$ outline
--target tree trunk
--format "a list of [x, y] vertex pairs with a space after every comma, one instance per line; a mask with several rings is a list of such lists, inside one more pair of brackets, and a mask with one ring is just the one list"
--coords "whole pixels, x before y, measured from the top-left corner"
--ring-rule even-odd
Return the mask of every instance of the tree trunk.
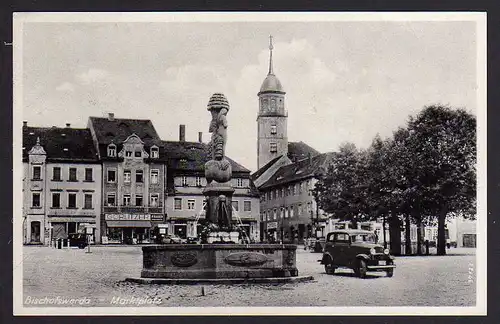
[[417, 229], [417, 255], [422, 255], [422, 222], [421, 215], [417, 215], [416, 221]]
[[445, 224], [447, 212], [447, 208], [443, 207], [440, 212], [438, 216], [438, 230], [437, 255], [446, 255], [446, 245], [445, 228]]
[[387, 247], [386, 230], [386, 216], [384, 213], [383, 218], [383, 235], [384, 249], [388, 248]]
[[411, 245], [412, 247], [411, 240], [411, 236], [410, 227], [411, 225], [410, 220], [410, 216], [411, 215], [407, 214], [405, 216], [405, 255], [410, 255], [412, 254]]
[[398, 256], [401, 255], [401, 224], [399, 219], [396, 215], [392, 214], [390, 214], [389, 219], [389, 228], [390, 244], [390, 248], [391, 254]]

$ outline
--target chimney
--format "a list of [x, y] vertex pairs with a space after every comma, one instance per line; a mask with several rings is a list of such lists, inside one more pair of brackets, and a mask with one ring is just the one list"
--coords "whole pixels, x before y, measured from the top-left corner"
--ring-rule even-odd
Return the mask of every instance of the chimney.
[[66, 123], [66, 128], [70, 128], [71, 124], [70, 123]]
[[181, 142], [185, 142], [185, 125], [180, 125], [179, 128], [179, 141]]
[[198, 141], [199, 143], [203, 143], [203, 132], [198, 132]]
[[28, 122], [27, 121], [23, 121], [23, 127], [27, 127], [28, 126]]
[[108, 120], [110, 121], [114, 121], [114, 113], [108, 113]]

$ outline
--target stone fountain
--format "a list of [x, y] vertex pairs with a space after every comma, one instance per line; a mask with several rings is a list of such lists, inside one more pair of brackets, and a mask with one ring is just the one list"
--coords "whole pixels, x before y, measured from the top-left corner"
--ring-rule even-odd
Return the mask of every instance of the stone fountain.
[[128, 281], [144, 283], [161, 283], [242, 282], [281, 282], [309, 280], [313, 277], [298, 277], [298, 271], [296, 267], [296, 245], [288, 244], [237, 244], [238, 232], [234, 230], [231, 203], [234, 190], [231, 184], [232, 171], [230, 162], [225, 158], [225, 148], [227, 140], [227, 115], [229, 111], [229, 103], [223, 94], [215, 92], [210, 99], [207, 107], [212, 117], [208, 131], [212, 134], [209, 147], [211, 159], [205, 164], [205, 176], [207, 180], [207, 184], [203, 192], [207, 199], [206, 219], [212, 227], [211, 231], [208, 236], [207, 244], [168, 244], [143, 247], [143, 269], [141, 273], [141, 278], [127, 278]]

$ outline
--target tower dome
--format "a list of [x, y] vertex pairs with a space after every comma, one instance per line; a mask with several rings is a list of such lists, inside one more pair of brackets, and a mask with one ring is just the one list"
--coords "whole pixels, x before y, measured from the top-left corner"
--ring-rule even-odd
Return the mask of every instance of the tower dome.
[[285, 94], [283, 87], [280, 82], [278, 78], [274, 75], [273, 68], [272, 52], [273, 48], [272, 40], [272, 36], [270, 36], [270, 40], [269, 51], [270, 49], [269, 69], [268, 74], [261, 86], [259, 94], [262, 93], [268, 92], [275, 93], [280, 93]]

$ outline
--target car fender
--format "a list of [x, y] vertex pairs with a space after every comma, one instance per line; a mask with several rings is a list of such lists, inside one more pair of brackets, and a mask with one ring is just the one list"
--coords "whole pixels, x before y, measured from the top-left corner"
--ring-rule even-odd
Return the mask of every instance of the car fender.
[[369, 255], [365, 254], [358, 254], [356, 257], [356, 259], [361, 259], [366, 261], [370, 259]]
[[329, 258], [333, 261], [334, 259], [332, 255], [330, 253], [326, 252], [325, 254], [324, 252], [321, 262], [321, 264], [324, 264], [327, 259], [328, 258]]

